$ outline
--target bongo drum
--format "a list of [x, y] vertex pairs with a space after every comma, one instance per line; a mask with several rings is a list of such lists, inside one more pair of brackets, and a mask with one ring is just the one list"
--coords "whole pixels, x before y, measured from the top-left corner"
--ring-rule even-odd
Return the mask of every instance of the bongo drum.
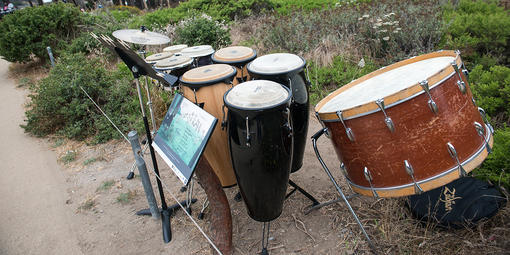
[[255, 50], [247, 47], [241, 46], [234, 46], [217, 50], [212, 56], [212, 61], [215, 63], [219, 63], [228, 64], [233, 66], [237, 68], [237, 73], [236, 80], [233, 82], [236, 84], [247, 81], [251, 79], [246, 69], [246, 65], [251, 61], [256, 58], [257, 54]]
[[247, 65], [247, 70], [253, 79], [261, 79], [274, 81], [284, 85], [292, 91], [291, 111], [294, 137], [294, 147], [292, 168], [291, 173], [300, 169], [303, 163], [304, 152], [307, 138], [309, 115], [309, 98], [308, 89], [309, 81], [306, 76], [304, 71], [306, 64], [305, 60], [297, 55], [285, 53], [279, 53], [260, 56]]
[[158, 61], [171, 57], [173, 54], [174, 53], [167, 52], [163, 52], [161, 53], [157, 53], [149, 56], [145, 58], [145, 61], [150, 64], [154, 64]]
[[181, 77], [184, 73], [190, 69], [193, 60], [190, 58], [185, 56], [181, 56], [173, 55], [173, 56], [156, 62], [154, 65], [154, 69], [158, 70], [157, 71], [169, 73], [178, 77]]
[[239, 84], [228, 91], [224, 97], [224, 103], [228, 109], [227, 130], [228, 128], [229, 146], [236, 177], [242, 197], [247, 207], [249, 216], [257, 221], [267, 222], [277, 218], [281, 214], [286, 193], [292, 159], [292, 143], [293, 137], [291, 128], [290, 107], [291, 93], [289, 89], [280, 84], [271, 81], [257, 80]]
[[[181, 89], [183, 96], [202, 107], [206, 111], [215, 117], [219, 120], [224, 119], [225, 114], [223, 110], [223, 96], [225, 92], [233, 86], [232, 82], [236, 74], [235, 68], [225, 64], [214, 64], [212, 65], [204, 66], [189, 70], [182, 75], [180, 79]], [[203, 154], [210, 164], [220, 181], [223, 187], [229, 187], [236, 184], [235, 176], [228, 147], [228, 138], [227, 131], [220, 125], [216, 125], [215, 129], [212, 134]]]
[[189, 47], [185, 44], [182, 44], [178, 45], [174, 45], [166, 47], [163, 50], [163, 52], [169, 52], [174, 54], [179, 53], [183, 50], [183, 49]]
[[181, 50], [181, 54], [189, 57], [194, 58], [193, 68], [194, 67], [198, 67], [212, 64], [211, 55], [215, 52], [211, 45], [201, 45], [199, 46], [189, 47]]
[[477, 108], [465, 76], [459, 69], [462, 63], [459, 53], [452, 51], [439, 51], [405, 60], [378, 70], [362, 77], [338, 89], [319, 102], [315, 109], [317, 118], [327, 129], [347, 181], [355, 192], [368, 196], [383, 197], [405, 196], [424, 192], [446, 184], [465, 175], [481, 164], [491, 149], [492, 141], [492, 133], [488, 123], [480, 113], [484, 110]]

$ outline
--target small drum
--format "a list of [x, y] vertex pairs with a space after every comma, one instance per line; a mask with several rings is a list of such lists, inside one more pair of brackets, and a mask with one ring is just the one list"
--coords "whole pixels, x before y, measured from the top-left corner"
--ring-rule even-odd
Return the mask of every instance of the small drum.
[[158, 70], [157, 71], [169, 73], [178, 77], [181, 77], [184, 73], [190, 69], [193, 60], [191, 58], [184, 56], [180, 56], [174, 55], [174, 56], [158, 61], [154, 64], [154, 69]]
[[246, 68], [247, 63], [248, 63], [257, 57], [257, 54], [255, 50], [247, 47], [241, 46], [233, 46], [218, 50], [213, 54], [212, 59], [214, 63], [219, 63], [228, 64], [234, 66], [237, 70], [237, 74], [235, 84], [247, 81], [251, 79]]
[[292, 159], [292, 143], [293, 137], [291, 128], [290, 108], [291, 93], [289, 89], [280, 84], [271, 81], [257, 80], [239, 84], [227, 92], [224, 97], [224, 102], [228, 109], [228, 116], [227, 125], [230, 150], [237, 180], [241, 194], [247, 207], [249, 216], [255, 220], [265, 222], [275, 219], [281, 214], [286, 193]]
[[[183, 96], [202, 107], [206, 111], [215, 117], [219, 120], [224, 119], [225, 114], [223, 110], [223, 96], [227, 90], [233, 86], [232, 82], [236, 74], [235, 68], [225, 64], [214, 64], [189, 70], [180, 77], [181, 89]], [[222, 125], [218, 122], [205, 149], [204, 154], [220, 181], [223, 187], [229, 187], [236, 184], [235, 175], [232, 167], [232, 163], [228, 146], [228, 137], [226, 129], [222, 128]]]
[[464, 75], [459, 69], [462, 64], [460, 56], [456, 51], [440, 51], [408, 59], [380, 69], [362, 77], [340, 88], [319, 102], [315, 109], [319, 120], [327, 129], [339, 159], [342, 163], [341, 168], [353, 190], [363, 195], [379, 197], [392, 197], [412, 195], [444, 185], [470, 172], [484, 160], [491, 149], [492, 135], [490, 125], [486, 121], [483, 109], [477, 107]]
[[259, 57], [247, 65], [247, 69], [252, 78], [257, 79], [271, 80], [284, 85], [292, 91], [292, 97], [291, 109], [294, 138], [294, 149], [292, 169], [291, 172], [294, 172], [300, 169], [303, 163], [303, 158], [307, 137], [309, 117], [309, 98], [308, 89], [309, 81], [305, 75], [304, 71], [306, 64], [305, 60], [297, 55], [285, 53], [278, 53], [276, 54], [271, 54]]
[[166, 52], [161, 52], [163, 53], [158, 53], [151, 55], [147, 57], [146, 57], [145, 61], [150, 64], [154, 64], [158, 61], [171, 57], [173, 54], [174, 53]]
[[211, 45], [201, 45], [199, 46], [189, 47], [181, 50], [181, 54], [189, 57], [194, 58], [194, 62], [193, 66], [198, 67], [212, 64], [211, 55], [215, 52]]
[[166, 47], [163, 50], [163, 52], [169, 52], [174, 54], [179, 53], [184, 49], [188, 47], [186, 44], [181, 44], [179, 45], [174, 45]]

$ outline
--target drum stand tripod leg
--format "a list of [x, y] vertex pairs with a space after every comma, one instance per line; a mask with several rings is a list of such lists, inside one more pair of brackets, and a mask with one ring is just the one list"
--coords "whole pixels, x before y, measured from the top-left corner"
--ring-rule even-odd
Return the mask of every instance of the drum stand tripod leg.
[[317, 199], [316, 199], [310, 194], [305, 190], [289, 179], [289, 185], [293, 187], [293, 190], [286, 195], [285, 199], [286, 199], [292, 195], [295, 191], [299, 191], [301, 193], [310, 200], [312, 201], [312, 207], [319, 205], [321, 205], [320, 204]]
[[346, 197], [339, 186], [324, 162], [321, 157], [317, 147], [317, 140], [326, 130], [327, 129], [322, 129], [312, 136], [312, 142], [314, 150], [319, 161], [321, 165], [330, 179], [331, 181], [334, 185], [337, 191], [341, 196], [342, 199], [346, 204], [349, 210], [353, 216], [362, 231], [366, 238], [370, 247], [374, 253], [377, 253], [377, 251], [371, 240], [366, 232], [364, 227], [363, 225], [357, 216]]

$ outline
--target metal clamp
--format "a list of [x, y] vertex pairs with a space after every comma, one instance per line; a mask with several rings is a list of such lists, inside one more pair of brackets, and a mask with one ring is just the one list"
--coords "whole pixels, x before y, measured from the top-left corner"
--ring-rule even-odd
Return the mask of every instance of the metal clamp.
[[484, 122], [488, 127], [492, 135], [494, 132], [494, 130], [492, 126], [488, 120], [486, 113], [484, 109], [480, 107], [478, 107], [478, 110]]
[[386, 112], [385, 111], [384, 99], [379, 99], [375, 101], [375, 102], [381, 110], [383, 113], [385, 117], [385, 123], [390, 131], [391, 133], [395, 132], [395, 127], [393, 122], [391, 118], [387, 116]]
[[324, 130], [325, 130], [325, 134], [327, 138], [331, 138], [330, 137], [328, 130], [325, 125], [323, 121], [321, 120], [319, 115], [318, 112], [315, 112], [315, 115], [317, 119], [321, 125]]
[[222, 112], [223, 114], [221, 123], [221, 127], [222, 131], [226, 129], [225, 128], [227, 124], [225, 111], [225, 107], [227, 106], [223, 105], [222, 108]]
[[247, 147], [251, 147], [251, 138], [249, 128], [249, 118], [248, 115], [245, 119], [246, 127], [246, 145]]
[[293, 131], [291, 123], [291, 113], [289, 108], [287, 107], [285, 112], [284, 112], [287, 116], [287, 122], [288, 123], [284, 124], [284, 126], [287, 130], [289, 132], [288, 137], [291, 137], [293, 135]]
[[353, 141], [354, 143], [355, 139], [352, 129], [346, 126], [345, 121], [344, 123], [343, 113], [342, 111], [338, 111], [336, 112], [339, 119], [344, 127], [346, 131], [347, 136], [352, 143]]
[[425, 92], [428, 96], [429, 98], [428, 103], [429, 107], [434, 114], [437, 114], [438, 110], [438, 107], [434, 100], [433, 100], [431, 95], [430, 92], [429, 85], [427, 80], [422, 80], [424, 81], [419, 82], [420, 85]]
[[458, 167], [459, 173], [459, 175], [460, 177], [464, 177], [468, 174], [462, 166], [459, 160], [458, 155], [455, 148], [454, 147], [449, 141], [447, 144], [448, 151], [451, 157], [456, 161]]
[[406, 171], [410, 176], [411, 177], [415, 187], [415, 193], [420, 194], [424, 192], [423, 190], [417, 182], [416, 182], [414, 174], [414, 170], [412, 166], [408, 161], [409, 160], [404, 160], [405, 169]]
[[486, 138], [485, 134], [485, 130], [483, 126], [479, 123], [475, 121], [474, 124], [476, 130], [478, 134], [481, 138], [485, 145], [487, 152], [490, 153], [492, 152], [492, 148], [490, 147], [489, 142]]
[[462, 80], [461, 71], [460, 71], [458, 66], [455, 60], [451, 63], [451, 64], [457, 74], [459, 78], [458, 82], [457, 80], [457, 85], [460, 91], [464, 94], [466, 93], [466, 85], [464, 81]]
[[374, 188], [372, 183], [373, 179], [371, 174], [367, 167], [364, 167], [363, 174], [364, 172], [365, 179], [369, 182], [371, 190], [375, 198], [379, 198], [378, 194], [377, 193]]

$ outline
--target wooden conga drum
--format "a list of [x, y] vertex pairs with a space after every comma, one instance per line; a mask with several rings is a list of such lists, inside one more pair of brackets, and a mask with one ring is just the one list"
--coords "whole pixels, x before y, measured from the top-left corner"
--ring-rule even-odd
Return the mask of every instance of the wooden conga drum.
[[185, 56], [186, 56], [190, 57], [194, 59], [193, 66], [194, 67], [198, 67], [212, 64], [212, 61], [211, 56], [215, 51], [212, 47], [211, 45], [198, 45], [200, 46], [195, 46], [182, 49], [180, 53]]
[[237, 71], [236, 79], [234, 81], [234, 85], [250, 80], [251, 78], [246, 68], [247, 64], [257, 57], [257, 54], [255, 50], [251, 48], [243, 46], [232, 46], [230, 47], [223, 48], [217, 51], [212, 55], [212, 59], [214, 63], [228, 64], [236, 67]]
[[149, 56], [145, 58], [145, 61], [150, 64], [155, 64], [156, 62], [170, 57], [173, 56], [173, 53], [169, 52], [163, 52], [159, 53], [156, 53]]
[[298, 171], [303, 164], [303, 160], [308, 131], [309, 115], [309, 95], [308, 90], [309, 82], [305, 73], [306, 61], [302, 58], [296, 55], [287, 53], [276, 53], [259, 57], [248, 64], [247, 69], [251, 77], [255, 79], [271, 80], [284, 85], [292, 91], [291, 113], [292, 117], [292, 126], [294, 134], [294, 146], [292, 172]]
[[[197, 104], [220, 121], [226, 119], [226, 112], [223, 111], [223, 97], [226, 91], [232, 87], [232, 82], [236, 74], [236, 68], [225, 64], [213, 64], [192, 69], [183, 74], [180, 79], [181, 89], [184, 97]], [[228, 144], [228, 139], [227, 130], [219, 123], [215, 128], [212, 134], [203, 154], [204, 155], [218, 177], [223, 187], [229, 187], [236, 184], [235, 176], [232, 165]]]
[[326, 127], [348, 182], [354, 191], [367, 196], [384, 197], [396, 197], [416, 194], [442, 186], [465, 175], [481, 164], [489, 152], [493, 141], [491, 130], [476, 105], [464, 74], [459, 70], [462, 63], [459, 53], [452, 51], [439, 51], [405, 60], [378, 70], [362, 77], [338, 89], [319, 102], [315, 109], [319, 121]]
[[267, 222], [277, 218], [281, 214], [285, 198], [292, 160], [292, 142], [293, 138], [291, 128], [290, 105], [291, 93], [287, 88], [280, 84], [270, 81], [259, 80], [245, 82], [234, 87], [225, 94], [224, 102], [228, 109], [228, 126], [229, 147], [231, 152], [233, 165], [241, 194], [247, 207], [249, 216], [257, 221]]

